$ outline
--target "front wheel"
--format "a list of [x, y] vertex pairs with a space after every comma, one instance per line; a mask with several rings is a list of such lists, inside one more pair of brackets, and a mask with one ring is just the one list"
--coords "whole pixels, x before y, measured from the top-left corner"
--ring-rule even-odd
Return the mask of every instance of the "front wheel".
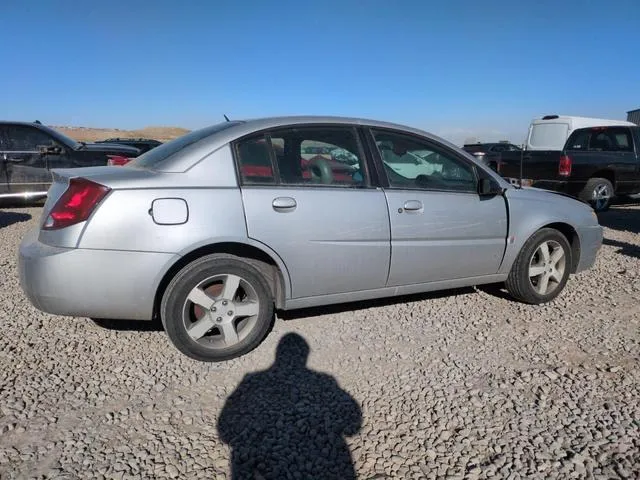
[[201, 258], [184, 267], [172, 280], [163, 295], [160, 312], [165, 331], [176, 348], [184, 354], [196, 360], [212, 362], [228, 360], [246, 354], [258, 345], [266, 336], [273, 320], [274, 304], [269, 287], [263, 276], [252, 264], [232, 255], [212, 254]]
[[557, 230], [549, 228], [544, 228], [535, 233], [524, 245], [514, 263], [506, 282], [507, 289], [512, 296], [521, 301], [532, 304], [540, 304], [548, 302], [557, 297], [564, 288], [570, 274], [571, 258], [571, 251], [570, 246], [565, 236]]
[[590, 178], [580, 194], [580, 198], [591, 205], [595, 212], [600, 213], [608, 210], [614, 196], [614, 188], [612, 183], [608, 179], [602, 178]]

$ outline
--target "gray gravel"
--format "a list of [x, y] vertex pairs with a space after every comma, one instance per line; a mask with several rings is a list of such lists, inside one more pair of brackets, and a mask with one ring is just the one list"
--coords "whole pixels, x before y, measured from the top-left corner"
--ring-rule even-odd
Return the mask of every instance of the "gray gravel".
[[468, 289], [406, 299], [292, 313], [277, 321], [268, 339], [248, 356], [221, 364], [199, 364], [178, 353], [155, 325], [138, 323], [104, 328], [85, 318], [62, 318], [41, 313], [32, 308], [18, 287], [16, 251], [20, 238], [39, 216], [39, 208], [0, 209], [1, 321], [0, 358], [0, 479], [15, 478], [231, 478], [231, 462], [239, 478], [350, 478], [451, 478], [640, 478], [640, 204], [616, 207], [601, 216], [607, 241], [593, 270], [574, 276], [562, 296], [548, 306], [535, 307], [514, 303], [497, 288]]

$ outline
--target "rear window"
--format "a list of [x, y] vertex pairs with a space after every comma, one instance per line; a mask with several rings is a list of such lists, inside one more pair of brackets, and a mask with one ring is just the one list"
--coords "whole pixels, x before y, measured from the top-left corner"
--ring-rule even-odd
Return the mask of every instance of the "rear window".
[[135, 167], [152, 168], [186, 147], [195, 143], [215, 133], [219, 132], [242, 122], [232, 121], [230, 122], [222, 122], [218, 124], [191, 132], [175, 139], [158, 146], [153, 149], [146, 152], [125, 165]]
[[482, 153], [487, 151], [486, 147], [482, 145], [464, 145], [463, 149], [468, 152], [471, 153]]
[[543, 124], [534, 124], [531, 129], [531, 133], [529, 139], [530, 146], [539, 150], [562, 150], [566, 141], [568, 132], [568, 125], [565, 123], [547, 123]]

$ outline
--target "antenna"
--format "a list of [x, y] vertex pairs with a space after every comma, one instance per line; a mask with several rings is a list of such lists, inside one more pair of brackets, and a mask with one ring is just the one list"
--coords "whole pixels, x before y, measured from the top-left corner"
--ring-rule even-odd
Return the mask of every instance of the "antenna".
[[223, 114], [224, 117], [227, 122], [228, 122], [230, 121], [226, 114]]

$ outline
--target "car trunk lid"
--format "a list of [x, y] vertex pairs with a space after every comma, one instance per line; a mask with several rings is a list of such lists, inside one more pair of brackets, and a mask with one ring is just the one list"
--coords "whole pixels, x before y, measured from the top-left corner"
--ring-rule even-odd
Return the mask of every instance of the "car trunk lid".
[[52, 183], [48, 191], [47, 198], [42, 212], [41, 223], [45, 220], [56, 203], [68, 188], [70, 179], [79, 177], [87, 179], [115, 190], [130, 187], [134, 182], [137, 187], [155, 176], [155, 172], [144, 169], [129, 168], [125, 169], [121, 167], [107, 166], [92, 167], [61, 169], [52, 169]]

